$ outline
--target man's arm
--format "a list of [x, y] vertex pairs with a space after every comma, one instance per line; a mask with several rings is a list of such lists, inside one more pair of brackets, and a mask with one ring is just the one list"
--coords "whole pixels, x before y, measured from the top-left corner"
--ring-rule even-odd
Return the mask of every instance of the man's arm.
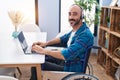
[[57, 44], [59, 44], [61, 42], [60, 39], [61, 38], [55, 38], [51, 40], [46, 42], [46, 46]]
[[58, 59], [66, 60], [65, 59], [64, 57], [61, 53], [61, 51], [57, 51], [45, 50], [45, 55], [49, 55]]
[[40, 47], [45, 47], [50, 45], [59, 44], [61, 42], [60, 39], [61, 38], [55, 38], [51, 40], [44, 43], [42, 42], [34, 42], [32, 46], [37, 45], [42, 46]]
[[38, 45], [34, 45], [33, 47], [32, 45], [32, 51], [34, 51], [41, 54], [48, 55], [49, 55], [56, 58], [60, 59], [65, 60], [64, 56], [60, 53], [62, 52], [58, 50], [59, 51], [55, 50], [57, 51], [52, 50], [48, 50], [44, 48], [42, 48], [42, 47]]

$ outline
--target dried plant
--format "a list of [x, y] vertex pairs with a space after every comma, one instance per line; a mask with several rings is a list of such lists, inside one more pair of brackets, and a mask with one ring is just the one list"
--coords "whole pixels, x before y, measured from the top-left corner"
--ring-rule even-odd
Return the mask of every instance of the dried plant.
[[24, 16], [23, 13], [22, 13], [19, 11], [8, 11], [8, 14], [12, 22], [15, 27], [15, 31], [17, 31], [18, 26], [23, 23]]

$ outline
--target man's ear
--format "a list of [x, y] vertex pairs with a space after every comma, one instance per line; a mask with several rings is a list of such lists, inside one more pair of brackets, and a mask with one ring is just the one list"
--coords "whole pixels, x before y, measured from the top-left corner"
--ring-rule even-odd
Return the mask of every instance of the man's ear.
[[81, 20], [84, 19], [84, 15], [83, 13], [80, 17]]

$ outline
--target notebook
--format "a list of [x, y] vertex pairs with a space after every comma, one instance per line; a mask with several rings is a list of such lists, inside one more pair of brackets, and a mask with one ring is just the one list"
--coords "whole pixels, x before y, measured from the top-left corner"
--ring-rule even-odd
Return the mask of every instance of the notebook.
[[24, 35], [22, 31], [18, 34], [18, 39], [20, 43], [24, 53], [27, 54], [38, 54], [38, 53], [31, 51], [32, 46], [28, 46], [28, 45], [24, 36]]

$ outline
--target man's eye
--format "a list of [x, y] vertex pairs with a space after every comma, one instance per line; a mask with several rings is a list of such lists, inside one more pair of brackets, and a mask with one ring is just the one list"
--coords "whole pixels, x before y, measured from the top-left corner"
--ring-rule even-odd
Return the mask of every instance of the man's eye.
[[71, 15], [70, 11], [69, 14], [70, 15]]
[[73, 16], [76, 16], [77, 14], [78, 13], [73, 13]]
[[69, 14], [69, 16], [73, 15], [71, 16], [76, 16], [78, 14], [76, 12], [70, 13], [72, 12], [67, 13]]

